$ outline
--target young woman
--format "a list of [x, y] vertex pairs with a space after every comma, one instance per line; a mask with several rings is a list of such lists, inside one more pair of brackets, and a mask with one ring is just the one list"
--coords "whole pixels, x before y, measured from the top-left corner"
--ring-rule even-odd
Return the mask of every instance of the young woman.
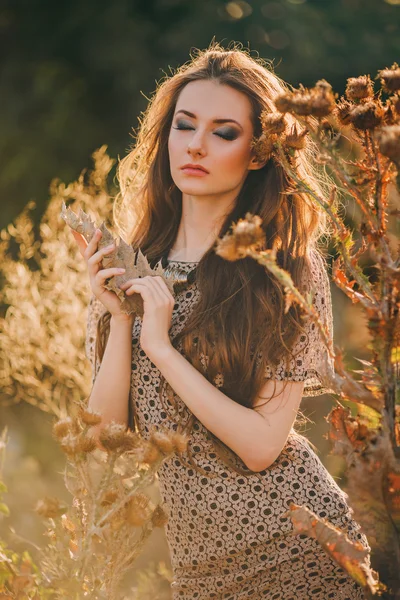
[[[144, 302], [144, 318], [123, 315], [117, 296], [102, 286], [118, 270], [102, 268], [102, 260], [113, 248], [98, 250], [99, 230], [88, 245], [79, 234], [74, 234], [87, 264], [93, 295], [89, 307], [87, 353], [93, 365], [93, 386], [89, 406], [103, 415], [103, 424], [115, 419], [147, 437], [152, 426], [184, 430], [190, 434], [189, 454], [166, 459], [159, 472], [160, 492], [170, 514], [166, 530], [173, 571], [173, 600], [245, 599], [292, 600], [363, 599], [362, 589], [325, 552], [315, 540], [305, 535], [294, 535], [290, 518], [281, 516], [292, 502], [305, 506], [347, 532], [349, 537], [369, 549], [368, 541], [353, 518], [347, 498], [306, 440], [293, 429], [302, 396], [315, 396], [331, 391], [328, 381], [334, 367], [315, 325], [293, 304], [285, 314], [282, 288], [264, 268], [250, 258], [229, 262], [214, 252], [216, 243], [247, 212], [261, 217], [268, 247], [278, 245], [278, 260], [302, 290], [314, 290], [314, 305], [332, 335], [332, 314], [329, 279], [316, 241], [326, 229], [323, 216], [307, 198], [291, 192], [283, 168], [275, 158], [259, 159], [251, 142], [261, 134], [261, 112], [277, 113], [272, 100], [288, 88], [263, 62], [238, 47], [228, 50], [215, 43], [162, 82], [144, 115], [134, 149], [120, 162], [118, 173], [121, 191], [114, 215], [122, 235], [145, 254], [153, 267], [160, 259], [165, 268], [178, 270], [183, 283], [173, 298], [162, 277], [136, 278], [121, 286], [127, 294], [140, 293]], [[312, 159], [314, 150], [309, 140], [298, 156], [298, 169], [323, 194], [324, 181], [318, 179]], [[107, 340], [104, 352], [96, 352], [96, 338]], [[296, 120], [287, 114], [289, 126]]]

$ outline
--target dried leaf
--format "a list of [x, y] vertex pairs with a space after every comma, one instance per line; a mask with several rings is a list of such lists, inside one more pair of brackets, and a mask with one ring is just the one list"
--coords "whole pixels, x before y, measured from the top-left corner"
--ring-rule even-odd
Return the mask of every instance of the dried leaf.
[[334, 452], [337, 454], [347, 456], [348, 453], [352, 454], [354, 451], [361, 452], [365, 452], [370, 446], [371, 441], [376, 438], [377, 432], [369, 429], [366, 424], [367, 418], [364, 423], [361, 419], [352, 417], [350, 411], [347, 407], [338, 407], [333, 408], [328, 418], [331, 425], [328, 435], [329, 441], [333, 444]]
[[[98, 246], [98, 250], [115, 243], [115, 251], [102, 259], [103, 269], [114, 268], [125, 268], [125, 273], [111, 277], [105, 284], [106, 289], [114, 292], [121, 301], [121, 309], [126, 315], [134, 314], [142, 317], [144, 312], [143, 300], [139, 292], [127, 297], [120, 286], [131, 279], [149, 276], [162, 276], [170, 292], [174, 295], [174, 284], [177, 280], [173, 277], [166, 277], [160, 260], [153, 269], [139, 247], [137, 252], [121, 238], [115, 240], [103, 221], [99, 227], [102, 233]], [[81, 233], [89, 244], [97, 228], [95, 222], [81, 208], [78, 216], [69, 207], [68, 209], [63, 201], [60, 217], [75, 231]]]
[[295, 534], [305, 534], [310, 537], [315, 538], [328, 554], [364, 588], [374, 593], [378, 590], [379, 584], [377, 571], [372, 570], [368, 562], [369, 552], [360, 542], [354, 542], [350, 540], [346, 533], [333, 525], [326, 519], [320, 518], [307, 507], [298, 505], [291, 503], [289, 509], [282, 516], [290, 516], [294, 526]]

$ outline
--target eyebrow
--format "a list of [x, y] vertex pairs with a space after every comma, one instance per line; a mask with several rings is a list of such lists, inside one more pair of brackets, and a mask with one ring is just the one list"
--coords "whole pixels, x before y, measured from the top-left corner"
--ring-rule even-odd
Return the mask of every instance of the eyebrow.
[[[236, 120], [232, 119], [226, 119], [220, 118], [218, 119], [214, 119], [213, 122], [216, 123], [223, 124], [221, 123], [231, 122], [236, 123], [243, 131], [243, 127]], [[186, 110], [182, 109], [181, 109], [177, 111], [176, 115], [181, 112], [187, 115], [188, 116], [196, 119], [196, 115]]]

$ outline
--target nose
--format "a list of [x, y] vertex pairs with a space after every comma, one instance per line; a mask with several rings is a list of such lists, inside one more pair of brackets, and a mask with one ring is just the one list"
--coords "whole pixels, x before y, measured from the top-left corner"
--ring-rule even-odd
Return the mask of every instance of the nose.
[[188, 145], [187, 149], [190, 155], [204, 155], [205, 153], [204, 145], [203, 144], [201, 135], [197, 134], [199, 135], [194, 135]]

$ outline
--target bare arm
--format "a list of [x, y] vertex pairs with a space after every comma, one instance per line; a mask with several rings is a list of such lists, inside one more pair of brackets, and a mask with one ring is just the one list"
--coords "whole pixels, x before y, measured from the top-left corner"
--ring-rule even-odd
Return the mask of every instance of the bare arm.
[[112, 317], [110, 323], [110, 333], [102, 361], [93, 386], [89, 401], [88, 407], [102, 415], [102, 422], [98, 427], [98, 432], [105, 425], [113, 420], [127, 426], [128, 422], [128, 406], [131, 372], [132, 340], [132, 319]]
[[131, 368], [132, 343], [131, 341], [133, 318], [122, 312], [120, 300], [115, 293], [106, 289], [104, 283], [110, 276], [124, 273], [124, 269], [116, 268], [103, 269], [102, 259], [115, 250], [115, 244], [98, 250], [98, 243], [102, 234], [100, 230], [97, 230], [88, 244], [82, 235], [72, 230], [80, 252], [88, 266], [88, 272], [91, 288], [95, 297], [111, 315], [110, 324], [110, 332], [104, 354], [98, 372], [94, 373], [93, 386], [87, 407], [97, 412], [102, 416], [102, 422], [97, 426], [91, 428], [91, 434], [97, 438], [102, 428], [112, 421], [128, 426], [128, 408]]
[[[274, 462], [284, 447], [293, 424], [301, 401], [304, 382], [291, 382], [284, 392], [272, 400], [266, 407], [258, 408], [261, 400], [259, 395], [255, 404], [257, 409], [247, 408], [234, 401], [213, 385], [170, 344], [155, 350], [151, 355], [151, 359], [160, 370], [176, 393], [202, 423], [238, 455], [250, 470], [257, 471], [264, 470]], [[267, 381], [260, 393], [264, 398], [262, 402], [272, 394], [272, 381]], [[278, 393], [283, 386], [283, 381], [276, 381]]]

